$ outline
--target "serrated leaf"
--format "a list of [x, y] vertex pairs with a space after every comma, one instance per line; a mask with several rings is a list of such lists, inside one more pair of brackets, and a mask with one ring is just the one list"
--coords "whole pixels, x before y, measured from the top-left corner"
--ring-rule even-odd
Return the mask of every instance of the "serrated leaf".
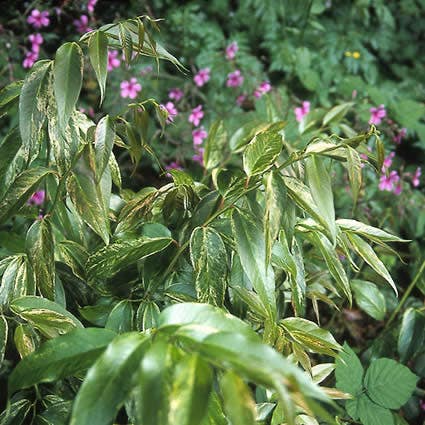
[[149, 340], [145, 335], [133, 332], [120, 335], [113, 340], [89, 370], [75, 399], [71, 416], [70, 425], [103, 425], [112, 423], [116, 415], [136, 382], [131, 378], [138, 367]]
[[224, 407], [228, 417], [233, 425], [256, 425], [256, 406], [251, 394], [251, 392], [249, 388], [241, 378], [233, 372], [229, 371], [224, 374], [220, 381], [220, 387], [223, 395]]
[[416, 387], [416, 384], [419, 378], [414, 374], [405, 366], [391, 359], [385, 358], [380, 358], [373, 361], [366, 372], [364, 383], [368, 395], [376, 404], [389, 409], [399, 409], [408, 401]]
[[94, 150], [95, 154], [95, 161], [96, 165], [95, 169], [96, 175], [96, 180], [99, 182], [110, 160], [115, 138], [115, 131], [113, 123], [108, 114], [106, 116], [101, 119], [96, 127], [95, 136]]
[[42, 131], [46, 117], [48, 101], [48, 93], [47, 86], [52, 63], [51, 61], [44, 60], [36, 63], [29, 72], [23, 84], [19, 100], [19, 124], [22, 141], [22, 145], [24, 149], [26, 159], [30, 162], [38, 156], [42, 140]]
[[83, 326], [79, 320], [60, 305], [54, 302], [44, 298], [35, 296], [26, 296], [14, 299], [10, 306], [11, 310], [17, 315], [39, 330], [46, 338], [54, 338], [58, 336], [69, 332], [76, 328], [82, 328]]
[[43, 219], [35, 221], [29, 229], [26, 236], [26, 250], [31, 264], [34, 271], [35, 283], [42, 296], [51, 300], [55, 300], [55, 274], [54, 245], [52, 225], [49, 218], [43, 218]]
[[348, 102], [334, 107], [328, 112], [325, 115], [323, 119], [323, 125], [325, 126], [331, 123], [334, 123], [340, 121], [347, 113], [354, 104], [353, 102]]
[[357, 402], [358, 406], [357, 408], [357, 412], [362, 424], [367, 425], [393, 425], [394, 423], [392, 414], [390, 410], [381, 407], [372, 402], [367, 395], [362, 394]]
[[65, 129], [74, 110], [81, 91], [83, 75], [83, 54], [81, 49], [77, 43], [73, 42], [69, 42], [64, 44], [57, 50], [53, 68], [54, 78], [54, 91], [58, 110], [59, 124], [62, 129]]
[[13, 394], [16, 390], [29, 387], [44, 382], [53, 382], [66, 377], [71, 376], [90, 367], [93, 363], [115, 336], [114, 332], [108, 330], [95, 328], [88, 328], [86, 329], [77, 329], [65, 335], [53, 339], [46, 342], [36, 351], [22, 359], [15, 368], [9, 378], [9, 394]]
[[227, 255], [224, 243], [220, 235], [213, 229], [209, 227], [196, 227], [192, 233], [190, 240], [190, 255], [195, 274], [195, 284], [199, 301], [219, 306], [223, 305], [226, 288], [227, 268]]
[[97, 79], [100, 87], [101, 97], [100, 104], [102, 104], [104, 98], [105, 92], [107, 75], [108, 53], [108, 37], [104, 32], [99, 30], [93, 33], [90, 38], [88, 43], [89, 47], [89, 53], [90, 61], [93, 67]]
[[54, 173], [53, 171], [44, 167], [34, 167], [20, 173], [16, 178], [3, 198], [0, 202], [0, 223], [4, 222], [14, 214], [18, 212], [20, 208], [24, 205], [46, 175]]
[[386, 307], [385, 298], [376, 285], [370, 282], [361, 280], [352, 280], [350, 283], [353, 291], [356, 302], [360, 308], [373, 318], [377, 320], [383, 320], [385, 316], [386, 312]]
[[335, 377], [336, 375], [336, 388], [355, 396], [362, 391], [363, 383], [363, 377], [364, 371], [361, 362], [357, 356], [346, 342], [343, 347], [343, 351], [339, 354], [336, 360]]
[[226, 147], [227, 141], [227, 133], [225, 129], [223, 121], [215, 121], [209, 129], [207, 138], [205, 142], [204, 161], [204, 165], [207, 170], [210, 170], [218, 166], [223, 159], [224, 152]]
[[245, 172], [249, 177], [260, 174], [271, 168], [278, 157], [283, 147], [283, 136], [278, 132], [274, 130], [270, 130], [257, 134], [248, 145], [244, 151], [243, 156], [243, 167]]

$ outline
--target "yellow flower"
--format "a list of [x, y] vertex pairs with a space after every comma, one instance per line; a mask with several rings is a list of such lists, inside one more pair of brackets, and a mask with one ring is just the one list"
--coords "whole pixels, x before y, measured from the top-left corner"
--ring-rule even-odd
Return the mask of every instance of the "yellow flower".
[[360, 52], [356, 51], [352, 53], [352, 55], [354, 59], [359, 59], [361, 55]]
[[346, 57], [351, 57], [352, 55], [353, 54], [349, 51], [346, 51], [345, 54]]

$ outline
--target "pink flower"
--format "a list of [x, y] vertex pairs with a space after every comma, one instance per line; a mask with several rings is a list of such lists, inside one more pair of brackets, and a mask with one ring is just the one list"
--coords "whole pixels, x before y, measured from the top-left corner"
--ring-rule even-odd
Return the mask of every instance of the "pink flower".
[[178, 88], [172, 88], [169, 92], [168, 97], [171, 99], [176, 101], [177, 102], [182, 98], [184, 94], [182, 90]]
[[371, 118], [370, 116], [369, 124], [379, 125], [382, 121], [382, 120], [386, 115], [386, 111], [384, 105], [380, 104], [377, 108], [374, 107], [370, 108]]
[[177, 116], [178, 112], [173, 102], [167, 102], [165, 105], [163, 104], [160, 105], [162, 109], [166, 111], [167, 113], [167, 117], [166, 121], [167, 123], [171, 123], [174, 121], [174, 117]]
[[138, 83], [136, 78], [131, 78], [130, 81], [125, 80], [121, 82], [120, 86], [121, 90], [121, 97], [125, 98], [127, 97], [131, 99], [135, 99], [142, 88], [140, 84]]
[[79, 33], [85, 33], [91, 31], [91, 28], [89, 27], [88, 26], [89, 19], [87, 15], [81, 15], [79, 19], [73, 21], [73, 23], [76, 29]]
[[203, 160], [204, 150], [203, 148], [199, 148], [194, 152], [196, 152], [192, 157], [192, 159], [193, 161], [199, 163], [202, 167], [203, 165]]
[[387, 157], [386, 156], [383, 162], [382, 171], [384, 174], [385, 172], [385, 171], [391, 167], [393, 158], [394, 158], [395, 154], [395, 152], [391, 152]]
[[268, 81], [264, 81], [256, 88], [253, 94], [256, 99], [257, 97], [257, 99], [271, 90], [271, 86], [269, 82]]
[[412, 178], [412, 183], [414, 187], [418, 187], [420, 183], [421, 169], [421, 167], [418, 167], [415, 172]]
[[240, 70], [236, 70], [233, 72], [228, 74], [228, 78], [226, 83], [227, 87], [238, 87], [242, 85], [244, 80], [244, 78], [241, 74]]
[[230, 60], [234, 59], [239, 48], [238, 49], [238, 45], [236, 41], [232, 41], [226, 48], [226, 59]]
[[402, 187], [401, 182], [400, 180], [394, 189], [393, 188], [393, 193], [398, 196], [401, 194], [402, 190]]
[[49, 17], [49, 12], [47, 11], [43, 11], [41, 12], [37, 9], [33, 9], [30, 15], [27, 19], [27, 22], [33, 26], [35, 28], [40, 28], [44, 26], [46, 27], [48, 26], [50, 22]]
[[43, 204], [45, 200], [45, 191], [43, 190], [41, 190], [36, 192], [28, 199], [27, 204], [30, 205], [39, 206]]
[[244, 94], [239, 95], [236, 99], [236, 104], [241, 107], [244, 102], [247, 96]]
[[202, 87], [205, 84], [210, 80], [210, 68], [202, 68], [204, 69], [200, 69], [193, 79], [195, 83], [198, 87]]
[[199, 125], [201, 120], [204, 116], [204, 113], [202, 109], [202, 105], [198, 105], [196, 108], [192, 109], [191, 113], [189, 116], [188, 121], [194, 125], [194, 126], [198, 126]]
[[31, 47], [31, 51], [37, 53], [39, 52], [40, 48], [40, 46], [43, 42], [44, 41], [42, 36], [40, 33], [36, 33], [34, 34], [30, 34], [28, 38], [32, 45]]
[[[183, 170], [182, 166], [176, 161], [174, 161], [164, 167], [166, 168], [164, 169], [169, 170]], [[166, 175], [167, 177], [171, 177], [173, 176], [169, 173], [167, 173]]]
[[304, 101], [303, 100], [302, 105], [303, 106], [295, 108], [295, 112], [296, 120], [299, 122], [301, 122], [306, 115], [310, 112], [310, 102], [308, 101]]
[[207, 137], [207, 133], [204, 128], [203, 126], [192, 131], [193, 143], [193, 144], [195, 147], [195, 148], [200, 146], [203, 142], [203, 140]]
[[108, 51], [108, 58], [107, 69], [108, 71], [112, 71], [115, 68], [119, 67], [121, 62], [120, 61], [119, 57], [118, 59], [119, 52], [116, 50], [111, 50], [113, 51]]
[[384, 174], [380, 177], [379, 188], [382, 191], [392, 191], [394, 187], [394, 184], [399, 182], [400, 178], [397, 172], [398, 171], [391, 171], [391, 172], [388, 176]]
[[402, 128], [393, 138], [393, 140], [396, 144], [400, 144], [402, 141], [405, 136], [406, 138], [407, 133], [407, 129], [406, 128]]
[[87, 9], [90, 12], [88, 13], [93, 13], [94, 11], [95, 6], [98, 0], [88, 0]]
[[31, 68], [37, 60], [38, 58], [38, 53], [33, 51], [29, 52], [26, 52], [25, 57], [22, 64], [24, 68]]

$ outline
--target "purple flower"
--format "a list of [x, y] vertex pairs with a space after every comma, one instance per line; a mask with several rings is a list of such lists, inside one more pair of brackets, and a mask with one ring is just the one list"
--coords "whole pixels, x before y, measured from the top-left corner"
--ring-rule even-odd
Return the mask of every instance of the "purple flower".
[[41, 12], [37, 9], [33, 9], [30, 15], [27, 19], [27, 22], [30, 24], [35, 28], [40, 28], [44, 26], [46, 27], [48, 26], [50, 22], [49, 17], [49, 12], [47, 11], [41, 11]]
[[253, 94], [255, 98], [259, 98], [271, 90], [271, 86], [269, 82], [268, 81], [264, 81], [256, 88]]
[[153, 67], [150, 65], [148, 65], [144, 67], [141, 71], [141, 75], [143, 76], [149, 74], [151, 71], [152, 73]]
[[198, 87], [202, 87], [205, 84], [210, 80], [210, 68], [202, 68], [204, 69], [200, 69], [193, 79], [195, 83]]
[[400, 144], [402, 141], [405, 136], [406, 138], [407, 133], [407, 129], [406, 128], [402, 128], [393, 138], [393, 140], [396, 144]]
[[36, 192], [28, 199], [27, 204], [30, 205], [39, 206], [43, 204], [45, 200], [45, 191], [43, 190], [41, 190]]
[[121, 82], [120, 86], [121, 90], [121, 97], [125, 98], [127, 97], [131, 99], [135, 99], [142, 88], [140, 84], [138, 83], [136, 78], [131, 78], [130, 81], [125, 80]]
[[26, 52], [25, 57], [22, 64], [24, 68], [31, 68], [37, 60], [38, 58], [38, 53], [33, 51], [29, 52]]
[[226, 48], [226, 59], [230, 60], [234, 59], [239, 48], [238, 49], [238, 45], [236, 41], [232, 41]]
[[247, 96], [244, 94], [240, 94], [242, 95], [237, 96], [236, 100], [236, 104], [241, 107], [244, 102]]
[[98, 0], [88, 0], [87, 9], [89, 13], [93, 13], [94, 11], [95, 6]]
[[295, 112], [296, 120], [299, 122], [301, 122], [306, 115], [310, 112], [310, 102], [308, 101], [304, 101], [303, 100], [302, 105], [303, 106], [295, 108]]
[[418, 167], [415, 172], [412, 178], [412, 183], [414, 187], [418, 187], [420, 183], [421, 169], [421, 167]]
[[198, 105], [196, 108], [192, 109], [191, 113], [189, 116], [188, 121], [194, 125], [194, 126], [198, 126], [199, 125], [201, 120], [204, 116], [204, 113], [202, 109], [202, 105]]
[[119, 67], [121, 63], [119, 57], [118, 58], [119, 52], [116, 50], [111, 50], [113, 51], [108, 51], [108, 58], [107, 69], [108, 71], [112, 71], [115, 68]]
[[380, 178], [379, 186], [378, 186], [381, 191], [392, 191], [394, 188], [394, 184], [399, 182], [400, 178], [397, 172], [398, 171], [391, 171], [389, 175], [387, 175], [383, 174]]
[[167, 123], [171, 123], [174, 121], [174, 117], [177, 116], [178, 112], [173, 102], [167, 102], [165, 105], [163, 104], [160, 105], [162, 109], [166, 111], [167, 113], [167, 117], [166, 121]]
[[387, 157], [386, 156], [383, 162], [382, 171], [384, 174], [385, 172], [385, 171], [391, 167], [393, 158], [394, 158], [395, 154], [395, 152], [391, 152]]
[[195, 154], [192, 156], [192, 160], [195, 162], [199, 163], [202, 167], [203, 165], [203, 160], [204, 150], [203, 148], [199, 148], [195, 150]]
[[226, 83], [227, 87], [238, 87], [242, 85], [244, 80], [244, 78], [241, 74], [240, 70], [236, 70], [233, 72], [228, 74], [227, 81]]
[[184, 94], [182, 90], [178, 88], [172, 88], [169, 92], [168, 97], [173, 100], [177, 102], [182, 98]]
[[31, 51], [35, 53], [38, 53], [40, 49], [40, 46], [43, 42], [44, 41], [42, 35], [39, 33], [29, 34], [28, 38], [32, 45], [31, 47]]
[[397, 196], [399, 196], [401, 194], [402, 190], [402, 186], [401, 181], [399, 181], [393, 190], [393, 193]]
[[200, 146], [203, 142], [203, 140], [207, 137], [207, 133], [204, 128], [203, 126], [192, 131], [193, 143], [194, 147], [196, 148]]
[[81, 15], [79, 19], [73, 21], [73, 23], [76, 29], [79, 33], [84, 33], [88, 32], [92, 30], [89, 26], [88, 28], [89, 19], [87, 15]]
[[373, 107], [369, 109], [371, 114], [369, 122], [369, 124], [379, 125], [382, 121], [382, 120], [386, 115], [386, 111], [384, 105], [380, 104], [377, 108]]

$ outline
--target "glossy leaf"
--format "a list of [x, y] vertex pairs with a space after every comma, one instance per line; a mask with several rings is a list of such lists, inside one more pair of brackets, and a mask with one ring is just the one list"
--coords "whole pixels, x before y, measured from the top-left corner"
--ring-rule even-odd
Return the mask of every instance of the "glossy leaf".
[[12, 105], [19, 98], [23, 85], [24, 81], [18, 80], [7, 85], [0, 90], [0, 114]]
[[354, 104], [353, 102], [349, 102], [334, 107], [328, 112], [326, 114], [323, 119], [323, 125], [326, 126], [326, 125], [340, 121], [347, 113]]
[[107, 115], [100, 120], [96, 128], [95, 137], [95, 143], [94, 147], [95, 151], [96, 173], [96, 178], [98, 182], [103, 174], [105, 169], [109, 162], [111, 155], [115, 137], [115, 132], [113, 123], [110, 117]]
[[425, 344], [425, 315], [421, 312], [412, 308], [409, 308], [404, 312], [398, 338], [398, 352], [400, 356], [400, 361], [405, 362], [411, 359], [422, 350]]
[[85, 329], [77, 329], [65, 335], [53, 339], [46, 342], [36, 351], [23, 358], [13, 371], [9, 380], [9, 393], [11, 394], [19, 389], [26, 388], [44, 382], [52, 382], [73, 375], [90, 367], [113, 339], [115, 337], [115, 333], [109, 330], [94, 328], [89, 328]]
[[347, 146], [347, 166], [350, 185], [353, 194], [354, 201], [356, 204], [358, 197], [362, 184], [362, 173], [361, 160], [360, 156], [357, 151], [349, 146]]
[[204, 165], [207, 170], [210, 170], [218, 166], [223, 159], [224, 152], [227, 144], [227, 133], [224, 127], [224, 123], [221, 121], [215, 121], [211, 126], [208, 132], [208, 136], [205, 142], [204, 161]]
[[23, 358], [27, 356], [36, 350], [36, 335], [34, 331], [30, 325], [25, 324], [21, 324], [16, 327], [14, 335], [14, 343], [16, 348], [19, 353], [20, 357]]
[[97, 79], [99, 84], [101, 95], [100, 104], [102, 104], [105, 94], [106, 83], [107, 75], [108, 53], [108, 37], [104, 32], [99, 30], [100, 31], [95, 31], [89, 40], [89, 53], [90, 61], [93, 67]]
[[361, 280], [352, 280], [350, 283], [353, 291], [356, 302], [360, 308], [373, 318], [377, 320], [383, 320], [385, 316], [386, 312], [386, 307], [385, 298], [376, 285], [370, 282]]
[[132, 330], [133, 315], [133, 311], [131, 302], [127, 300], [122, 300], [116, 304], [109, 315], [108, 319], [104, 327], [113, 331], [117, 333], [121, 333], [128, 332]]

